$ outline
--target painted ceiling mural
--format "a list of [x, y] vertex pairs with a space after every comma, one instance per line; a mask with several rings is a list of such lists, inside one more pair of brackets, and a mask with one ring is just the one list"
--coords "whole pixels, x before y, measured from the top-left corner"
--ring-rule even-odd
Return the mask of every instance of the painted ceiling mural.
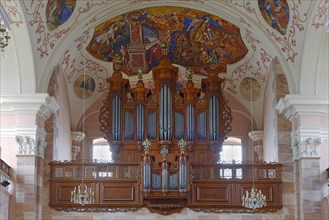
[[200, 11], [178, 7], [154, 7], [135, 11], [118, 16], [100, 24], [95, 29], [94, 34], [87, 48], [90, 54], [99, 59], [112, 62], [114, 57], [120, 56], [123, 67], [122, 70], [129, 75], [133, 74], [139, 66], [147, 70], [158, 64], [159, 59], [162, 55], [161, 50], [161, 46], [164, 42], [168, 47], [169, 51], [168, 55], [174, 63], [184, 66], [193, 66], [195, 73], [200, 74], [207, 74], [204, 70], [211, 62], [216, 64], [218, 71], [226, 72], [226, 65], [234, 63], [242, 59], [248, 51], [241, 38], [240, 33], [240, 29], [232, 24], [216, 16], [205, 13]]
[[287, 31], [287, 27], [289, 22], [289, 8], [288, 4], [286, 0], [258, 0], [260, 10], [263, 17], [268, 24], [273, 28], [283, 35], [285, 35]]
[[47, 4], [46, 11], [47, 26], [49, 30], [53, 30], [57, 28], [59, 26], [65, 23], [71, 16], [74, 10], [76, 4], [76, 0], [49, 0]]

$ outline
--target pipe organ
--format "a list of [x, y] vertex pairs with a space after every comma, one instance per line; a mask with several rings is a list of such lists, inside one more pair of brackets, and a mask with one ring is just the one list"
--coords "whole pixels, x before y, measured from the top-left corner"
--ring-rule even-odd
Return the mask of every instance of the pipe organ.
[[[281, 170], [282, 164], [272, 163], [265, 163], [253, 164], [246, 162], [239, 164], [224, 164], [218, 163], [221, 149], [225, 137], [231, 129], [230, 125], [232, 120], [231, 112], [222, 90], [223, 79], [219, 78], [215, 70], [210, 68], [207, 78], [203, 79], [199, 89], [194, 86], [191, 69], [187, 70], [187, 84], [182, 88], [177, 88], [178, 68], [172, 65], [169, 59], [163, 57], [157, 66], [152, 69], [154, 84], [154, 88], [146, 88], [140, 71], [136, 86], [130, 86], [129, 80], [124, 79], [120, 71], [120, 62], [114, 62], [114, 72], [112, 77], [108, 78], [109, 90], [100, 110], [100, 129], [109, 143], [113, 157], [114, 163], [99, 163], [91, 162], [85, 163], [82, 169], [82, 162], [77, 161], [65, 162], [51, 162], [50, 193], [50, 206], [56, 210], [77, 211], [111, 212], [118, 211], [135, 211], [144, 206], [151, 211], [166, 215], [176, 212], [180, 212], [183, 208], [189, 208], [195, 211], [216, 212], [257, 212], [257, 210], [248, 210], [242, 207], [241, 196], [254, 185], [266, 195], [268, 205], [260, 211], [274, 211], [282, 208], [282, 191]], [[95, 194], [95, 203], [79, 207], [71, 202], [69, 194], [80, 181], [83, 174], [84, 182]], [[226, 172], [232, 174], [228, 178]]]
[[172, 160], [175, 156], [179, 154], [178, 141], [182, 139], [187, 141], [187, 146], [191, 162], [217, 162], [222, 144], [227, 134], [231, 129], [230, 124], [232, 120], [230, 108], [228, 106], [222, 90], [222, 84], [224, 80], [220, 78], [215, 70], [210, 69], [208, 77], [202, 80], [201, 88], [196, 88], [192, 79], [191, 70], [188, 70], [187, 76], [188, 80], [185, 87], [180, 89], [176, 89], [176, 82], [178, 78], [178, 68], [173, 66], [169, 59], [162, 58], [157, 66], [152, 69], [153, 73], [154, 86], [154, 90], [146, 89], [140, 73], [139, 79], [135, 88], [131, 89], [128, 80], [123, 78], [119, 68], [115, 69], [113, 76], [107, 80], [110, 88], [100, 116], [101, 128], [112, 149], [113, 157], [114, 161], [131, 161], [138, 162], [142, 153], [142, 143], [146, 138], [151, 141], [153, 147], [150, 149], [150, 153], [155, 156], [155, 163], [161, 162], [162, 158], [160, 154], [161, 149], [167, 149], [169, 153], [168, 158]]

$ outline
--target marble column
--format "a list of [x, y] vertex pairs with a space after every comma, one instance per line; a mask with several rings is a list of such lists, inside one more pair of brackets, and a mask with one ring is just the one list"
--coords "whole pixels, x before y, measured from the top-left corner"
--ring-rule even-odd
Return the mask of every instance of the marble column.
[[277, 107], [280, 113], [292, 122], [291, 143], [291, 148], [293, 155], [294, 167], [296, 211], [295, 213], [297, 219], [323, 219], [323, 214], [321, 208], [321, 201], [326, 195], [323, 189], [325, 182], [322, 178], [322, 174], [329, 162], [328, 159], [328, 155], [321, 156], [319, 152], [321, 151], [325, 152], [327, 146], [322, 145], [323, 139], [328, 140], [328, 122], [329, 116], [328, 106], [329, 102], [327, 97], [323, 96], [301, 95], [287, 95], [279, 101]]
[[15, 212], [10, 218], [15, 219], [42, 219], [42, 194], [43, 184], [44, 162], [44, 155], [46, 144], [46, 140], [45, 121], [50, 115], [58, 110], [58, 105], [54, 98], [49, 96], [48, 94], [38, 93], [40, 94], [16, 95], [6, 95], [2, 96], [5, 101], [2, 105], [3, 118], [11, 118], [7, 123], [8, 128], [15, 127], [13, 136], [15, 139], [17, 148], [16, 155], [16, 161], [15, 177], [16, 181], [14, 185], [16, 191], [14, 195], [16, 201]]

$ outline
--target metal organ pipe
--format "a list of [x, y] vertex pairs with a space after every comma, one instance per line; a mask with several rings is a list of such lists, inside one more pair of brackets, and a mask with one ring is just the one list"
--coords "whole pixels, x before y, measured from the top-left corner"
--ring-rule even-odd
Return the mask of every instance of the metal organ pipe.
[[122, 105], [121, 99], [119, 96], [115, 96], [112, 101], [112, 137], [114, 141], [118, 141], [121, 140], [121, 124], [122, 114], [121, 110], [122, 108], [121, 103]]
[[172, 93], [166, 84], [160, 91], [159, 99], [159, 103], [160, 131], [160, 140], [171, 140], [172, 136]]
[[143, 141], [144, 139], [144, 106], [142, 104], [138, 104], [137, 109], [137, 140], [139, 141]]
[[192, 105], [193, 104], [189, 104], [187, 107], [187, 120], [186, 118], [187, 122], [186, 121], [187, 125], [187, 141], [193, 141], [194, 122], [193, 118], [194, 114], [194, 109]]
[[172, 138], [172, 93], [170, 89], [168, 89], [168, 129], [167, 127], [168, 133], [168, 139], [166, 140], [171, 140]]
[[159, 114], [160, 130], [160, 140], [163, 140], [163, 125], [164, 127], [163, 120], [163, 89], [160, 90], [159, 99]]
[[218, 116], [219, 112], [218, 105], [218, 97], [214, 96], [212, 96], [209, 101], [209, 121], [210, 137], [210, 141], [218, 141], [218, 131], [219, 123]]
[[167, 115], [167, 97], [168, 99], [167, 94], [167, 88], [165, 85], [163, 89], [164, 96], [163, 109], [164, 109], [163, 113], [164, 127], [164, 133], [163, 140], [167, 140], [167, 126], [168, 122]]

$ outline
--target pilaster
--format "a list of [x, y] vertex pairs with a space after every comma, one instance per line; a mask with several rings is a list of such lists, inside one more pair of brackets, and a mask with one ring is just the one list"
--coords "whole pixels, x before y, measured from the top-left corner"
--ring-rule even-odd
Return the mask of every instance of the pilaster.
[[[284, 98], [280, 99], [277, 106], [277, 110], [292, 122], [291, 143], [291, 149], [293, 154], [295, 186], [296, 191], [295, 194], [297, 203], [296, 208], [297, 219], [322, 219], [321, 206], [322, 195], [321, 190], [323, 184], [321, 181], [321, 157], [319, 150], [323, 138], [327, 139], [328, 124], [323, 122], [328, 118], [328, 113], [329, 101], [328, 96], [294, 95], [286, 95]], [[328, 157], [323, 157], [322, 159], [328, 162]]]
[[45, 122], [49, 116], [57, 111], [59, 107], [55, 99], [44, 92], [35, 94], [1, 94], [1, 133], [1, 137], [11, 138], [16, 141], [16, 157], [17, 163], [15, 168], [16, 180], [16, 193], [15, 197], [16, 201], [16, 207], [14, 207], [16, 216], [11, 216], [11, 218], [20, 219], [42, 219], [42, 194], [44, 171], [44, 157], [45, 149], [47, 145], [46, 140]]

